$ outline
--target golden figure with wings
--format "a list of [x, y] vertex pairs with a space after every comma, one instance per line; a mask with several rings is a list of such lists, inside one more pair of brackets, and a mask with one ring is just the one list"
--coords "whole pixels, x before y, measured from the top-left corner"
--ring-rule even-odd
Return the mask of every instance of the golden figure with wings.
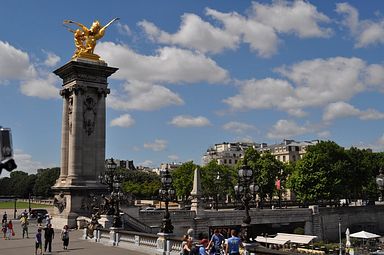
[[97, 41], [103, 37], [105, 33], [106, 28], [114, 22], [120, 18], [115, 18], [104, 26], [101, 26], [99, 21], [95, 20], [90, 28], [88, 28], [81, 23], [69, 20], [65, 20], [63, 24], [74, 24], [79, 26], [79, 29], [74, 30], [67, 26], [66, 26], [68, 30], [74, 34], [74, 39], [76, 50], [72, 58], [85, 58], [95, 60], [100, 60], [100, 57], [96, 54], [94, 54], [94, 51]]

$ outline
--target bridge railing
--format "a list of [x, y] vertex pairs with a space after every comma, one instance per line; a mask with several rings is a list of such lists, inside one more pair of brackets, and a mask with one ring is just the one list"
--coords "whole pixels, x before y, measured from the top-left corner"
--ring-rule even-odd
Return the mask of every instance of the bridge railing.
[[94, 238], [89, 239], [86, 234], [86, 228], [84, 231], [83, 238], [86, 239], [104, 244], [105, 245], [116, 246], [127, 249], [132, 250], [139, 250], [144, 253], [152, 255], [155, 254], [162, 254], [179, 255], [182, 249], [182, 240], [171, 236], [165, 236], [165, 240], [163, 235], [149, 234], [132, 231], [128, 231], [117, 229], [110, 228], [110, 230], [106, 229], [95, 230], [94, 234]]

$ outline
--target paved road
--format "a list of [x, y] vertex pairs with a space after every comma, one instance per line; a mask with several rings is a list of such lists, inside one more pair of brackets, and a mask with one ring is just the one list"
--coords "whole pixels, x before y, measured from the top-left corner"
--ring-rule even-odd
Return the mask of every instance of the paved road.
[[[60, 232], [62, 231], [55, 229], [55, 237], [52, 246], [52, 253], [42, 253], [47, 254], [53, 254], [70, 255], [74, 254], [79, 255], [128, 255], [145, 255], [145, 253], [109, 246], [81, 239], [82, 235], [82, 230], [74, 230], [70, 232], [70, 241], [68, 250], [63, 250], [62, 243], [60, 239]], [[19, 221], [13, 220], [14, 223], [15, 235], [11, 240], [4, 240], [1, 233], [0, 246], [0, 255], [34, 255], [34, 237], [37, 230], [36, 222], [33, 220], [30, 221], [29, 232], [29, 238], [23, 239], [21, 227]], [[43, 244], [44, 246], [44, 239]]]

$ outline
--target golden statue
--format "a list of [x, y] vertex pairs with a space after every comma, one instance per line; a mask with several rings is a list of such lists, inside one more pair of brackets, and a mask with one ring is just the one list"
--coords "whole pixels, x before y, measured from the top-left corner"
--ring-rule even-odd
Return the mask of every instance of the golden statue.
[[81, 23], [69, 20], [65, 20], [63, 24], [76, 24], [81, 28], [74, 30], [66, 26], [68, 30], [74, 34], [74, 39], [76, 50], [72, 58], [85, 58], [95, 60], [100, 60], [100, 57], [96, 54], [94, 54], [94, 49], [96, 45], [97, 40], [98, 40], [104, 36], [106, 28], [111, 25], [115, 21], [120, 18], [115, 18], [102, 27], [99, 21], [94, 21], [92, 25], [89, 29]]

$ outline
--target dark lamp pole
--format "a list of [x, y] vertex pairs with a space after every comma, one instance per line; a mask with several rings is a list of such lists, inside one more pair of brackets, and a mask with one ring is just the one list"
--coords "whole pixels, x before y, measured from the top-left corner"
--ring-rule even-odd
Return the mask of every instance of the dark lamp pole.
[[242, 226], [245, 233], [244, 237], [247, 242], [249, 239], [249, 231], [248, 229], [251, 222], [251, 218], [249, 214], [249, 203], [253, 197], [254, 198], [257, 191], [259, 187], [253, 183], [252, 179], [253, 175], [253, 170], [248, 166], [246, 161], [244, 159], [244, 163], [238, 171], [238, 183], [235, 187], [235, 192], [237, 196], [244, 206], [245, 211], [245, 215], [243, 219], [243, 223]]
[[379, 174], [376, 178], [376, 183], [380, 192], [380, 200], [383, 201], [383, 197], [384, 185], [384, 176], [383, 172], [384, 172], [382, 168], [380, 168], [379, 173]]
[[166, 170], [161, 173], [161, 183], [162, 185], [159, 191], [160, 200], [164, 202], [165, 202], [165, 212], [164, 217], [162, 221], [161, 230], [162, 233], [173, 233], [173, 228], [174, 228], [171, 222], [169, 210], [168, 206], [170, 201], [174, 199], [176, 191], [172, 188], [172, 178], [167, 168]]
[[99, 175], [99, 179], [100, 183], [107, 185], [109, 191], [114, 214], [114, 218], [113, 220], [112, 227], [118, 228], [122, 227], [122, 221], [120, 215], [120, 202], [123, 197], [123, 193], [121, 187], [122, 180], [124, 179], [124, 176], [116, 172], [117, 166], [113, 158], [106, 160], [105, 168], [105, 172]]

